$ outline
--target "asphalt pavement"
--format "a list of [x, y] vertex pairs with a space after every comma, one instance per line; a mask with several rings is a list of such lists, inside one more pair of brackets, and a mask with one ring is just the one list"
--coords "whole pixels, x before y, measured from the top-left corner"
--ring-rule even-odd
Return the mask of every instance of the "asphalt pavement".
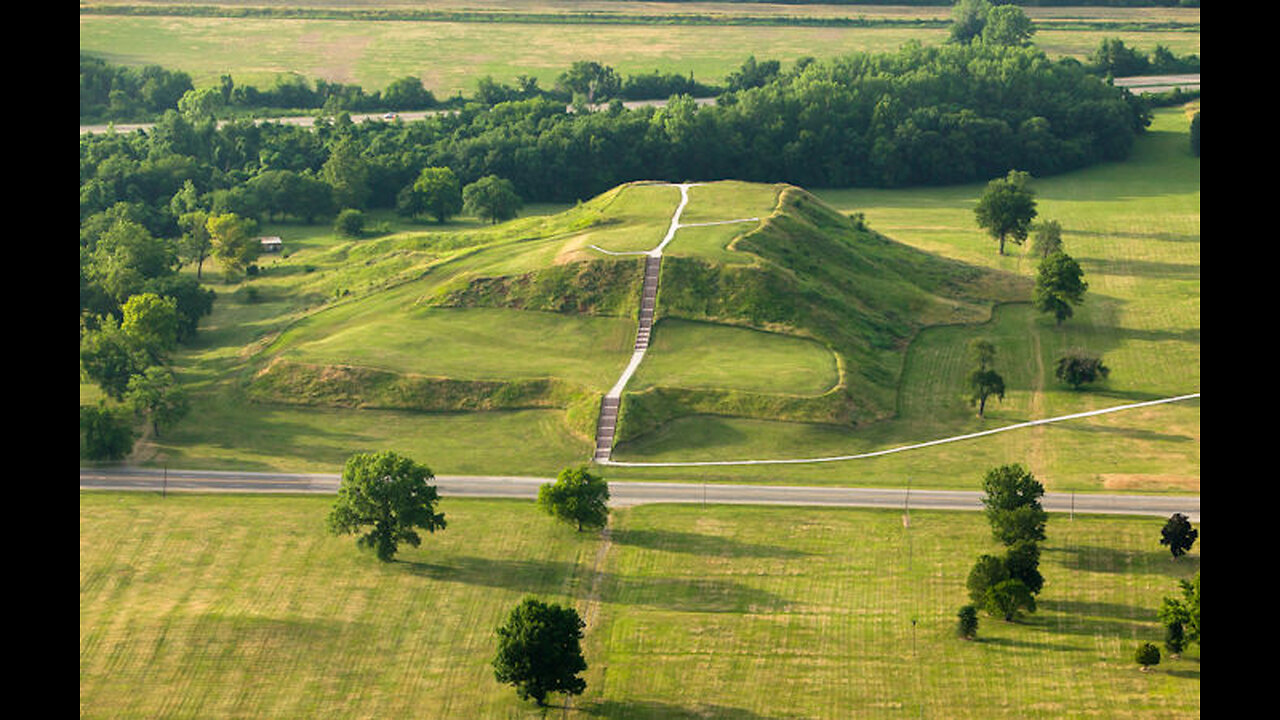
[[[886, 488], [867, 488], [624, 481], [610, 483], [611, 505], [618, 507], [650, 503], [721, 504], [887, 508], [973, 511], [982, 510], [981, 492]], [[81, 469], [80, 489], [161, 492], [200, 492], [318, 494], [336, 494], [340, 478], [333, 474], [260, 473], [127, 468], [113, 469]], [[1179, 511], [1197, 524], [1200, 520], [1200, 496], [1136, 495], [1049, 492], [1043, 499], [1044, 508], [1053, 513], [1104, 514], [1166, 516]], [[436, 476], [435, 484], [442, 496], [536, 500], [538, 487], [555, 479], [515, 476]]]

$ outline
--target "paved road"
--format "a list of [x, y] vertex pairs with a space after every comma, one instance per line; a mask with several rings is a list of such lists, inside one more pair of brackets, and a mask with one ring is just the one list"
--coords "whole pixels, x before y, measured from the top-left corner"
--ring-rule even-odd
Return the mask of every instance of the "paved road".
[[[624, 506], [650, 503], [778, 505], [963, 510], [981, 510], [980, 492], [956, 491], [714, 484], [646, 482], [611, 482], [611, 505]], [[335, 493], [339, 483], [338, 475], [135, 469], [105, 470], [81, 469], [80, 488], [146, 491], [247, 492], [325, 494]], [[1168, 516], [1175, 512], [1184, 513], [1194, 522], [1200, 522], [1200, 496], [1156, 496], [1047, 493], [1043, 504], [1050, 512]], [[553, 480], [548, 478], [501, 476], [437, 476], [436, 483], [442, 496], [522, 499], [535, 500], [539, 486]]]

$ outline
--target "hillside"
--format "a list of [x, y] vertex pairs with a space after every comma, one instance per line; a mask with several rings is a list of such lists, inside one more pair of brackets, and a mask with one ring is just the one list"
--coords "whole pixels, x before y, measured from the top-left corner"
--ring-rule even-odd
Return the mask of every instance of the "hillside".
[[[247, 395], [258, 403], [423, 411], [468, 411], [560, 408], [566, 411], [571, 433], [589, 436], [599, 399], [626, 366], [635, 329], [643, 261], [638, 255], [659, 243], [679, 197], [669, 184], [626, 184], [559, 215], [507, 224], [463, 239], [440, 233], [413, 248], [405, 240], [387, 244], [381, 257], [362, 245], [363, 274], [386, 279], [298, 322], [257, 355]], [[624, 399], [618, 440], [635, 439], [682, 415], [705, 414], [790, 420], [844, 426], [873, 422], [892, 415], [906, 345], [925, 326], [986, 321], [994, 302], [1026, 298], [1026, 280], [932, 256], [883, 237], [796, 187], [726, 182], [691, 187], [686, 215], [663, 257], [653, 353]]]

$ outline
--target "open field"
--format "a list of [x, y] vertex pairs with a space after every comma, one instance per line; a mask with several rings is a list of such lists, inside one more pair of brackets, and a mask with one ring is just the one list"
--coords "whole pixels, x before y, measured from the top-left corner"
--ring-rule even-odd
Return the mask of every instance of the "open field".
[[[356, 84], [373, 91], [405, 75], [417, 76], [440, 98], [473, 91], [477, 80], [487, 75], [504, 84], [521, 75], [536, 77], [543, 88], [553, 87], [556, 77], [578, 59], [597, 60], [625, 75], [652, 72], [690, 74], [704, 82], [718, 83], [749, 56], [779, 60], [786, 66], [803, 57], [825, 59], [856, 51], [893, 51], [906, 42], [939, 43], [947, 37], [946, 27], [885, 25], [865, 27], [826, 27], [726, 25], [598, 24], [564, 22], [426, 22], [161, 16], [145, 17], [80, 14], [80, 51], [124, 65], [156, 64], [190, 73], [197, 87], [213, 85], [228, 73], [240, 84], [269, 86], [279, 74], [296, 73], [307, 79]], [[1200, 53], [1199, 9], [1029, 8], [1029, 15], [1043, 24], [1035, 42], [1050, 55], [1084, 58], [1106, 37], [1120, 37], [1129, 46], [1149, 51], [1160, 43], [1177, 54]], [[497, 12], [573, 13], [604, 12], [626, 16], [704, 13], [727, 16], [865, 17], [874, 20], [945, 19], [949, 9], [865, 6], [823, 6], [602, 2], [583, 5], [531, 0], [527, 3], [502, 3]], [[1068, 19], [1093, 23], [1116, 21], [1116, 30], [1089, 25], [1071, 30], [1051, 27]], [[339, 9], [403, 9], [407, 3], [377, 0]], [[412, 3], [413, 9], [454, 10], [458, 3]], [[330, 8], [332, 3], [253, 3], [253, 5]], [[1158, 29], [1161, 23], [1194, 24], [1194, 29]], [[467, 11], [489, 11], [496, 5], [466, 3]]]
[[1158, 544], [1159, 520], [1052, 516], [1041, 567], [1046, 578], [1037, 613], [1014, 625], [983, 617], [977, 643], [954, 638], [954, 611], [965, 602], [964, 577], [977, 554], [996, 550], [981, 514], [912, 511], [908, 527], [898, 511], [649, 506], [616, 510], [609, 542], [553, 522], [527, 502], [444, 499], [449, 526], [386, 566], [323, 528], [330, 498], [81, 493], [81, 717], [329, 716], [334, 717], [537, 717], [535, 710], [492, 679], [493, 628], [524, 594], [575, 604], [587, 619], [588, 689], [566, 716], [613, 718], [774, 717], [1199, 717], [1199, 649], [1142, 674], [1131, 661], [1137, 643], [1161, 640], [1154, 613], [1161, 599], [1200, 567], [1200, 548], [1176, 564]]

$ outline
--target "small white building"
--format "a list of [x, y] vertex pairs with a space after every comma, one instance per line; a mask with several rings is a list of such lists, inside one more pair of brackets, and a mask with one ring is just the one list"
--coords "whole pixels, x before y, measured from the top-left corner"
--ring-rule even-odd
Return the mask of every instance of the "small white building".
[[283, 243], [282, 238], [275, 236], [260, 237], [261, 249], [263, 253], [278, 253], [282, 251], [283, 247]]

